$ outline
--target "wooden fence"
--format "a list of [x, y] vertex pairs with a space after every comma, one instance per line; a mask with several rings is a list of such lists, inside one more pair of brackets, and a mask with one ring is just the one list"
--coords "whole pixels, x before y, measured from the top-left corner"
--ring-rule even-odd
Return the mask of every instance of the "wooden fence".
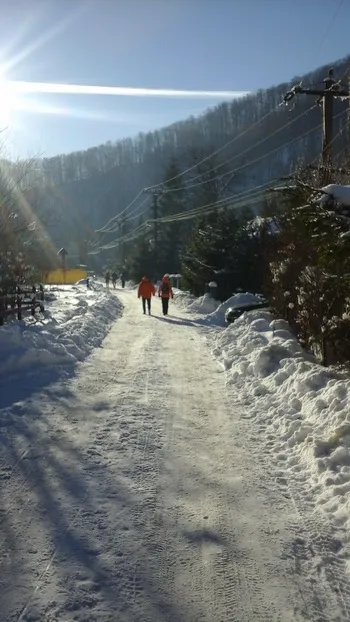
[[23, 312], [30, 311], [32, 315], [35, 315], [36, 311], [44, 312], [44, 289], [41, 284], [37, 286], [33, 285], [34, 286], [17, 286], [13, 292], [0, 291], [0, 327], [4, 324], [6, 318], [12, 315], [17, 315], [18, 320], [22, 319]]

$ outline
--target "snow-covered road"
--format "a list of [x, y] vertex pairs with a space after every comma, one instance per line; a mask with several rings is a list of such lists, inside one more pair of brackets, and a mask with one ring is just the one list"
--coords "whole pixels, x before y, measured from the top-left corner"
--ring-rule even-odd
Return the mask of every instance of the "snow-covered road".
[[305, 535], [298, 532], [302, 521], [288, 494], [271, 483], [271, 477], [248, 444], [255, 440], [245, 435], [242, 407], [227, 390], [221, 367], [209, 356], [203, 336], [206, 329], [172, 305], [169, 318], [160, 317], [158, 299], [154, 303], [155, 317], [143, 316], [134, 291], [117, 292], [124, 304], [124, 315], [115, 322], [103, 343], [65, 384], [60, 382], [1, 412], [0, 465], [1, 504], [0, 525], [0, 622], [176, 622], [259, 622], [311, 620], [344, 620], [335, 596], [322, 571], [315, 583], [303, 573], [302, 563], [296, 563], [295, 549], [305, 550]]

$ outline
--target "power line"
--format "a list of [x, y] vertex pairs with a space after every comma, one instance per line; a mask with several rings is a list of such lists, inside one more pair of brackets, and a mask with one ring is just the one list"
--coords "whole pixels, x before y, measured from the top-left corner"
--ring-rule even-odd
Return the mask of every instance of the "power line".
[[296, 85], [284, 96], [283, 100], [286, 104], [298, 94], [303, 94], [317, 96], [317, 103], [322, 102], [323, 124], [322, 159], [323, 168], [324, 183], [328, 182], [329, 172], [331, 167], [332, 157], [331, 148], [333, 140], [333, 128], [334, 116], [333, 111], [335, 98], [350, 98], [350, 93], [348, 89], [341, 88], [340, 84], [333, 79], [333, 70], [329, 69], [328, 75], [323, 81], [324, 87], [320, 89], [308, 88], [304, 88], [300, 85]]
[[[313, 128], [312, 128], [300, 136], [293, 139], [287, 143], [274, 149], [260, 157], [235, 169], [235, 172], [253, 164], [256, 164], [263, 159], [272, 154], [286, 147], [303, 138], [311, 133], [316, 130], [321, 128], [322, 126], [321, 124]], [[231, 198], [237, 197], [237, 195], [233, 195], [227, 199], [222, 199], [214, 204], [217, 205]], [[208, 206], [200, 206], [204, 208]], [[194, 209], [201, 209], [200, 207]], [[183, 214], [182, 211], [179, 215]], [[339, 113], [342, 114], [344, 113]], [[146, 221], [149, 222], [151, 221]]]
[[[141, 217], [147, 210], [148, 212], [148, 208], [147, 208], [141, 212], [134, 215], [133, 214], [138, 210], [148, 201], [148, 197], [145, 197], [142, 202], [133, 209], [127, 217], [126, 215], [124, 222], [126, 223], [133, 219]], [[105, 229], [106, 225], [103, 229], [103, 231], [99, 230], [99, 233], [105, 234], [106, 233], [112, 233], [118, 230], [118, 223], [116, 223], [116, 226], [112, 225], [114, 228], [109, 229]]]
[[[215, 151], [204, 158], [202, 160], [186, 170], [166, 181], [172, 181], [180, 177], [189, 172], [215, 155], [223, 150], [260, 124], [274, 112], [281, 104], [277, 104], [276, 106], [265, 115], [251, 125], [221, 147]], [[114, 222], [131, 207], [136, 202], [143, 192], [143, 189], [141, 189], [134, 199], [127, 205], [121, 213], [113, 217], [101, 228], [95, 231], [98, 233], [104, 232], [104, 229]], [[162, 186], [165, 182], [161, 182], [159, 183], [150, 187], [156, 188]], [[114, 166], [109, 170], [114, 170], [115, 166]]]
[[[240, 198], [244, 201], [234, 206], [238, 209], [254, 203], [263, 195], [265, 191], [256, 194], [256, 190], [261, 186], [259, 186], [239, 195], [232, 195], [228, 197], [207, 205], [199, 206], [188, 212], [181, 212], [172, 216], [166, 216], [158, 220], [158, 222], [168, 222], [166, 223], [174, 222], [178, 220], [188, 220], [200, 215], [208, 213], [229, 202]], [[322, 124], [319, 125], [312, 128], [300, 136], [293, 139], [287, 143], [277, 148], [247, 164], [239, 168], [241, 168], [260, 161], [264, 158], [297, 141], [300, 140], [314, 131], [321, 128]], [[130, 232], [127, 236], [133, 235], [137, 231], [139, 231], [138, 235], [142, 234], [146, 228], [150, 226], [153, 221], [149, 220], [135, 230], [134, 232]], [[121, 242], [121, 238], [110, 243], [112, 245], [108, 248], [114, 248], [117, 244]], [[244, 195], [251, 201], [248, 203], [243, 199]], [[345, 112], [340, 112], [335, 118], [341, 116]], [[274, 183], [276, 179], [269, 181], [268, 184]], [[245, 195], [251, 195], [248, 197]]]
[[198, 206], [192, 209], [185, 212], [179, 212], [176, 214], [165, 216], [159, 218], [159, 222], [172, 222], [179, 219], [183, 216], [195, 215], [205, 213], [206, 208], [218, 207], [223, 206], [228, 203], [232, 202], [232, 200], [243, 200], [246, 198], [250, 198], [255, 195], [263, 193], [269, 185], [277, 181], [277, 178], [248, 190], [242, 192], [238, 194], [234, 194], [229, 196], [204, 205]]
[[[231, 157], [227, 160], [219, 164], [213, 169], [207, 172], [212, 172], [222, 167], [238, 158], [259, 146], [300, 119], [309, 113], [315, 108], [318, 107], [316, 103], [296, 117], [289, 121], [285, 124], [271, 133], [266, 136], [243, 151]], [[189, 186], [173, 188], [166, 191], [170, 192], [174, 192], [182, 190], [187, 190], [192, 188], [209, 182], [224, 176], [230, 175], [238, 169], [234, 169], [220, 175], [209, 180], [197, 183]], [[199, 174], [191, 179], [191, 182], [198, 178], [200, 178], [203, 174]], [[166, 180], [166, 182], [170, 180]]]
[[127, 206], [124, 210], [117, 215], [111, 218], [101, 229], [97, 229], [96, 231], [97, 233], [104, 232], [104, 229], [108, 226], [113, 222], [118, 219], [129, 209], [133, 206], [138, 199], [141, 195], [142, 195], [143, 191], [142, 189], [136, 196]]
[[337, 15], [344, 2], [344, 0], [340, 0], [340, 1], [334, 11], [323, 35], [319, 44], [318, 43], [318, 47], [321, 47], [326, 39], [334, 22]]
[[[228, 141], [222, 146], [207, 156], [200, 161], [178, 174], [165, 181], [169, 182], [181, 177], [207, 161], [231, 145], [247, 133], [253, 129], [271, 115], [280, 106], [278, 104], [262, 117], [240, 133], [233, 138]], [[164, 185], [164, 182], [161, 182], [152, 186], [154, 188]]]
[[[322, 125], [321, 123], [288, 142], [249, 162], [234, 170], [233, 172], [236, 172], [253, 164], [257, 164], [257, 163], [270, 155], [275, 153], [282, 149], [283, 149], [297, 141], [300, 140], [314, 131], [321, 129]], [[172, 216], [174, 222], [176, 217], [180, 219], [188, 219], [200, 214], [205, 208], [210, 208], [219, 206], [228, 201], [238, 198], [243, 195], [231, 195], [230, 197], [224, 198], [212, 204], [201, 206], [198, 207], [189, 212], [181, 212]], [[153, 220], [148, 220], [135, 230], [136, 231], [141, 228], [149, 227]], [[111, 242], [109, 248], [114, 248], [116, 244], [121, 241], [121, 237], [114, 242]], [[254, 188], [241, 194], [252, 194], [255, 190]], [[344, 110], [335, 116], [335, 119], [344, 114]], [[172, 222], [169, 220], [157, 219], [158, 222]], [[134, 232], [131, 232], [125, 235], [128, 236]], [[272, 181], [268, 182], [270, 184], [277, 180]], [[257, 197], [255, 196], [253, 200], [256, 201]], [[98, 247], [103, 249], [106, 247]], [[164, 219], [170, 217], [163, 217]], [[151, 191], [153, 187], [149, 189]]]
[[[280, 105], [279, 103], [265, 115], [255, 122], [232, 139], [228, 141], [221, 147], [187, 169], [167, 180], [160, 183], [149, 187], [154, 189], [158, 188], [166, 183], [174, 180], [193, 170], [201, 164], [207, 161], [215, 155], [219, 153], [260, 124], [273, 113]], [[262, 139], [257, 143], [248, 148], [244, 151], [230, 158], [213, 169], [210, 172], [218, 169], [237, 158], [243, 155], [264, 142], [274, 135], [278, 133], [299, 119], [312, 110], [312, 107], [305, 111], [268, 136]], [[107, 228], [122, 215], [130, 209], [142, 194], [144, 190], [143, 188], [131, 202], [126, 206], [122, 212], [112, 218], [100, 229], [96, 230], [97, 233], [102, 233], [107, 232]], [[203, 181], [181, 189], [189, 189], [214, 181], [215, 178], [207, 181]], [[223, 176], [232, 175], [236, 170], [223, 174]], [[191, 181], [193, 181], [201, 176], [201, 174], [194, 176]], [[179, 189], [170, 189], [166, 191], [176, 192]], [[222, 177], [220, 174], [216, 179]]]
[[[264, 196], [266, 190], [268, 186], [277, 181], [277, 178], [247, 191], [204, 205], [198, 206], [187, 212], [181, 212], [175, 215], [162, 217], [157, 219], [157, 223], [170, 222], [174, 222], [178, 220], [185, 220], [192, 219], [199, 215], [209, 213], [218, 207], [222, 207], [233, 200], [238, 201], [234, 207], [237, 209], [255, 203], [260, 197]], [[109, 250], [116, 247], [122, 242], [129, 241], [146, 232], [153, 224], [155, 219], [149, 219], [130, 232], [104, 245], [99, 246], [98, 249], [103, 250]], [[89, 254], [97, 254], [99, 250], [89, 252]], [[247, 202], [248, 198], [251, 201]]]
[[[186, 186], [167, 190], [167, 192], [174, 192], [182, 190], [188, 190], [195, 187], [201, 186], [230, 175], [230, 179], [238, 172], [249, 166], [258, 162], [262, 159], [299, 139], [321, 126], [319, 126], [310, 130], [300, 137], [289, 142], [282, 146], [268, 152], [268, 153], [261, 156], [228, 172], [210, 179]], [[165, 183], [181, 177], [209, 159], [214, 155], [222, 151], [241, 137], [258, 125], [272, 114], [276, 110], [277, 106], [252, 125], [229, 141], [219, 149], [204, 158], [176, 176], [158, 184], [150, 187], [150, 189], [160, 188]], [[226, 164], [234, 160], [255, 148], [290, 125], [310, 112], [316, 105], [316, 104], [308, 109], [273, 132], [242, 152], [230, 158], [225, 162], [210, 170], [210, 172], [217, 170]], [[131, 202], [117, 215], [112, 218], [100, 229], [95, 231], [98, 233], [108, 233], [116, 230], [107, 228], [114, 223], [132, 207], [140, 197], [144, 190], [141, 190]], [[143, 202], [133, 210], [130, 215], [142, 206], [145, 203]], [[191, 182], [201, 176], [200, 174], [192, 178]], [[227, 181], [227, 186], [230, 180]]]
[[[225, 162], [220, 164], [209, 172], [219, 168], [245, 154], [263, 143], [267, 140], [295, 122], [310, 112], [316, 105], [315, 103], [314, 105], [270, 134], [242, 152], [230, 158]], [[201, 186], [227, 176], [233, 177], [235, 173], [258, 161], [256, 159], [251, 162], [246, 163], [240, 167], [236, 168], [216, 177], [193, 184], [189, 186], [167, 189], [167, 192], [176, 192], [182, 190], [187, 190]], [[143, 192], [147, 191], [151, 192], [152, 190], [160, 187], [163, 183], [141, 190], [133, 200], [121, 213], [114, 217], [100, 229], [95, 231], [98, 233], [104, 233], [113, 232], [113, 230], [107, 229], [108, 226], [118, 219], [136, 202]], [[255, 123], [248, 129], [252, 129], [260, 122], [269, 115], [265, 115], [260, 121]], [[266, 157], [275, 151], [271, 151], [260, 157], [262, 158]], [[137, 206], [134, 211], [142, 206], [144, 203], [142, 201], [141, 205]], [[173, 176], [175, 177], [165, 181], [168, 182], [179, 176]], [[200, 163], [196, 163], [192, 169], [200, 165]], [[194, 179], [202, 176], [199, 173]], [[274, 108], [269, 114], [270, 114], [276, 110]], [[209, 155], [203, 162], [211, 157]], [[227, 181], [227, 186], [230, 180]], [[239, 135], [235, 138], [238, 139]], [[244, 131], [240, 136], [244, 134]]]

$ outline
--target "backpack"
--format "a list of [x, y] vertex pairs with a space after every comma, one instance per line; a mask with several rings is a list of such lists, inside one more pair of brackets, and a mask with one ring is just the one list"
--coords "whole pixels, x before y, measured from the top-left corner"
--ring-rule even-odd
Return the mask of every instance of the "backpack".
[[170, 288], [169, 283], [163, 283], [162, 286], [162, 295], [164, 296], [168, 296], [170, 292]]

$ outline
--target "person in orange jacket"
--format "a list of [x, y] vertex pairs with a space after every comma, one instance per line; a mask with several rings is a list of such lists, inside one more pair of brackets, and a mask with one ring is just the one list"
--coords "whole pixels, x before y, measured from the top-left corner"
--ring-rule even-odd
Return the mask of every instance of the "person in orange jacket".
[[168, 315], [169, 302], [170, 296], [173, 300], [174, 294], [173, 296], [173, 291], [171, 285], [170, 279], [168, 274], [165, 274], [159, 286], [158, 293], [159, 297], [162, 299], [162, 303], [163, 315]]
[[141, 281], [138, 288], [138, 298], [142, 298], [143, 313], [146, 314], [146, 302], [148, 309], [148, 314], [151, 314], [151, 297], [155, 295], [156, 290], [152, 282], [145, 276], [144, 276]]

